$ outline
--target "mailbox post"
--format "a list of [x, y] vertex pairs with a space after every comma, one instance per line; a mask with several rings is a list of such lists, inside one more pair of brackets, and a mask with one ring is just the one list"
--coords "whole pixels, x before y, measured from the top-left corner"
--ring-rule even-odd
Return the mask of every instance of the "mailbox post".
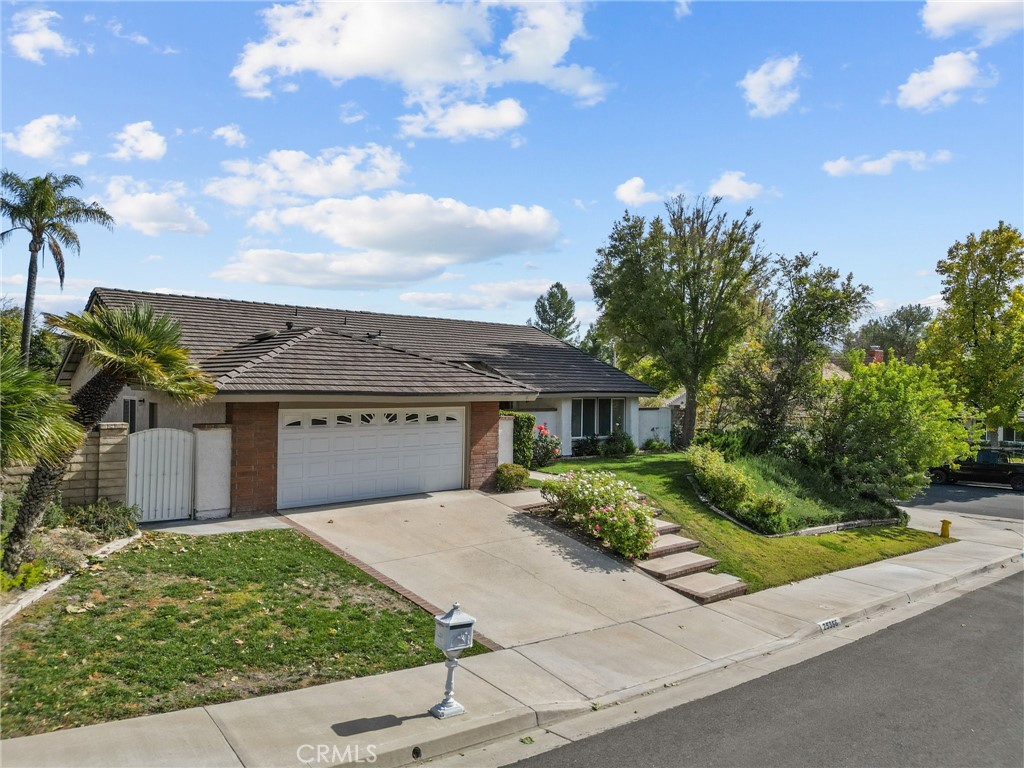
[[473, 629], [476, 619], [461, 610], [457, 601], [449, 612], [435, 617], [435, 645], [446, 655], [447, 676], [444, 697], [442, 701], [430, 708], [429, 712], [435, 717], [441, 719], [463, 714], [466, 709], [453, 698], [454, 688], [454, 674], [457, 667], [459, 654], [473, 645]]

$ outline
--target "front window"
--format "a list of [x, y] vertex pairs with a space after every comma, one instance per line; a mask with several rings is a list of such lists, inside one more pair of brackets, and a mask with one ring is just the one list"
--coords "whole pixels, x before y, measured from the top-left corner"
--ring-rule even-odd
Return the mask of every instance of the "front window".
[[572, 438], [578, 438], [595, 436], [600, 437], [610, 436], [615, 429], [625, 429], [625, 398], [581, 398], [572, 400]]

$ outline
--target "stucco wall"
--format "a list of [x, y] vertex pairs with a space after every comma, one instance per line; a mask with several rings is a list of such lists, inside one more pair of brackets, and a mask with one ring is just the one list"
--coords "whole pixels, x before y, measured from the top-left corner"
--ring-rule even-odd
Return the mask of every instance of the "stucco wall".
[[231, 510], [231, 477], [232, 429], [231, 425], [207, 424], [194, 427], [195, 443], [194, 509], [196, 518], [203, 519], [228, 516]]

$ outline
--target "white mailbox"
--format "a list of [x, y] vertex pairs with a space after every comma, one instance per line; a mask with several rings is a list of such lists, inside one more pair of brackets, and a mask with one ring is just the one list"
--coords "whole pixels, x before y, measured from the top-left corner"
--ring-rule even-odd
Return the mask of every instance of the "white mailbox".
[[457, 601], [449, 612], [435, 617], [435, 644], [446, 656], [447, 677], [444, 697], [442, 701], [430, 708], [429, 712], [435, 717], [441, 719], [465, 713], [465, 708], [454, 699], [454, 672], [458, 665], [458, 657], [465, 650], [469, 649], [473, 643], [474, 618], [461, 610]]
[[456, 658], [463, 651], [470, 648], [473, 643], [473, 632], [475, 621], [473, 617], [461, 610], [459, 604], [455, 603], [452, 609], [446, 613], [435, 617], [435, 645], [449, 658]]

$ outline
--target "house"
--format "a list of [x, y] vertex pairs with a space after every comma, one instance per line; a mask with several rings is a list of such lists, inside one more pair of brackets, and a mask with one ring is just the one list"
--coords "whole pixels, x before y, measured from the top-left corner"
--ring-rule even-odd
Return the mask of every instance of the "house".
[[[167, 427], [181, 430], [230, 428], [230, 512], [251, 512], [457, 488], [482, 488], [492, 483], [497, 463], [500, 407], [529, 411], [561, 438], [563, 455], [571, 455], [573, 437], [610, 434], [617, 425], [640, 439], [639, 397], [655, 394], [650, 387], [531, 326], [363, 312], [98, 288], [91, 293], [87, 307], [119, 308], [143, 301], [180, 322], [183, 340], [197, 365], [216, 381], [217, 395], [199, 407], [178, 406], [159, 393], [125, 389], [103, 421], [127, 421], [130, 433]], [[73, 348], [63, 361], [58, 380], [74, 390], [86, 383], [93, 372]]]

